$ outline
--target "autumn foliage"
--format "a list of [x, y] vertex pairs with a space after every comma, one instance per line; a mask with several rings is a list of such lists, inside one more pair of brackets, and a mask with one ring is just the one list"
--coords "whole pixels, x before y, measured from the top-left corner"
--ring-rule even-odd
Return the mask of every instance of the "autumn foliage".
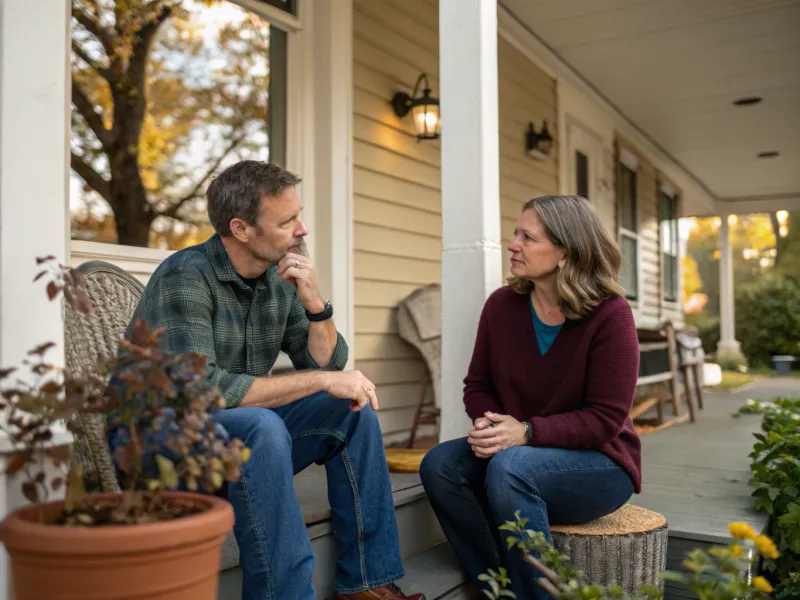
[[[222, 0], [72, 0], [72, 169], [84, 182], [83, 199], [97, 210], [73, 217], [73, 234], [103, 241], [112, 236], [122, 245], [148, 246], [157, 222], [163, 232], [179, 221], [184, 231], [209, 232], [202, 198], [209, 181], [227, 160], [262, 157], [267, 144], [267, 120], [269, 24], [255, 15]], [[109, 210], [112, 214], [105, 218], [95, 215]]]

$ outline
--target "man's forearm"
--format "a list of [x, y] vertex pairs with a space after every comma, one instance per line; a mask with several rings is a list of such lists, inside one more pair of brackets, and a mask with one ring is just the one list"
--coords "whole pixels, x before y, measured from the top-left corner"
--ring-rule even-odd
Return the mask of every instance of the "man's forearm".
[[329, 319], [319, 322], [312, 322], [309, 324], [308, 337], [308, 347], [309, 353], [321, 368], [327, 366], [333, 355], [337, 342], [337, 331], [334, 324], [333, 319]]
[[328, 373], [321, 371], [302, 371], [304, 372], [292, 373], [271, 377], [260, 377], [255, 379], [242, 400], [239, 406], [258, 406], [268, 408], [277, 408], [327, 389], [327, 383]]

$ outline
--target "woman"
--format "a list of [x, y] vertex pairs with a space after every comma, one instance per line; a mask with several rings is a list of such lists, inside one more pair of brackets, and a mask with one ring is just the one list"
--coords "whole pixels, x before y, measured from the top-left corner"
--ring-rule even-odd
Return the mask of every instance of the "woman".
[[640, 491], [640, 442], [629, 418], [639, 367], [638, 341], [633, 316], [617, 278], [622, 255], [587, 200], [574, 196], [543, 196], [526, 202], [507, 250], [511, 251], [510, 285], [495, 291], [484, 304], [464, 391], [465, 408], [474, 425], [466, 438], [445, 442], [430, 450], [421, 466], [421, 478], [438, 518], [463, 567], [477, 586], [482, 586], [477, 577], [490, 568], [506, 566], [517, 598], [550, 598], [534, 581], [535, 571], [521, 561], [521, 552], [500, 542], [498, 526], [513, 518], [516, 510], [529, 520], [527, 527], [550, 536], [550, 524], [573, 524], [586, 522], [614, 512]]

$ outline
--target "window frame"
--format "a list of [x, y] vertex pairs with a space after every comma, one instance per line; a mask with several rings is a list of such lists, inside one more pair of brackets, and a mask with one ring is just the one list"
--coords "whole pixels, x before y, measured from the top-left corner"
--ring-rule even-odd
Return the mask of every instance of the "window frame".
[[[304, 165], [311, 163], [308, 152], [303, 149], [308, 141], [303, 138], [309, 134], [304, 129], [302, 123], [313, 116], [313, 108], [303, 101], [307, 91], [313, 83], [312, 75], [303, 68], [306, 56], [310, 55], [311, 35], [301, 35], [307, 25], [309, 8], [305, 0], [294, 0], [297, 4], [297, 16], [259, 0], [227, 0], [268, 20], [272, 26], [286, 32], [286, 63], [283, 67], [287, 77], [284, 85], [286, 117], [283, 126], [283, 156], [287, 169], [297, 173], [305, 173]], [[129, 265], [131, 270], [138, 275], [149, 277], [158, 265], [176, 250], [124, 245], [82, 240], [72, 240], [71, 235], [71, 225], [70, 195], [67, 189], [66, 199], [68, 255], [69, 264], [73, 267], [92, 259], [102, 260]], [[314, 212], [312, 191], [303, 193], [303, 182], [298, 187], [305, 200], [304, 212], [307, 220]], [[311, 252], [313, 245], [313, 238], [308, 245]]]
[[[661, 285], [661, 302], [663, 307], [673, 309], [679, 306], [682, 291], [681, 286], [681, 258], [679, 217], [680, 195], [677, 188], [666, 182], [661, 182], [659, 189], [659, 250]], [[665, 199], [672, 203], [672, 221], [674, 225], [674, 254], [668, 254], [665, 250], [663, 221], [661, 217], [662, 211], [662, 203]], [[671, 298], [666, 295], [665, 275], [666, 277], [665, 265], [667, 256], [675, 259], [674, 281], [675, 297]]]
[[[636, 296], [629, 295], [627, 289], [625, 297], [635, 310], [639, 310], [643, 302], [642, 277], [642, 263], [641, 240], [639, 231], [640, 225], [639, 195], [638, 191], [640, 160], [632, 151], [620, 146], [617, 166], [618, 178], [617, 190], [618, 238], [621, 253], [623, 249], [622, 242], [624, 238], [636, 241]], [[632, 198], [636, 231], [624, 227], [621, 211], [622, 197], [622, 178], [624, 173], [623, 168], [634, 174], [633, 200]]]

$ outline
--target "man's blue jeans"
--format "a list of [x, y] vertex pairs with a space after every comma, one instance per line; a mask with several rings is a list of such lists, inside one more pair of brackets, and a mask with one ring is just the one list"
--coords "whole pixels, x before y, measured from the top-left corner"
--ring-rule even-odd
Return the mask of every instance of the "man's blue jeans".
[[461, 564], [477, 587], [484, 588], [485, 584], [477, 579], [490, 568], [505, 567], [511, 580], [511, 587], [517, 598], [546, 600], [550, 598], [533, 579], [542, 575], [521, 560], [522, 553], [516, 548], [507, 551], [508, 546], [500, 541], [508, 534], [497, 530], [498, 526], [514, 519], [514, 512], [520, 510], [521, 517], [529, 519], [527, 528], [543, 533], [551, 541], [549, 523], [572, 524], [586, 522], [611, 513], [626, 503], [633, 493], [633, 484], [628, 474], [613, 461], [598, 451], [526, 447], [512, 447], [501, 451], [489, 460], [477, 458], [465, 438], [442, 443], [431, 450], [423, 460], [420, 472], [425, 489], [439, 521]]
[[349, 411], [350, 402], [320, 393], [276, 409], [242, 407], [220, 411], [214, 417], [234, 437], [241, 439], [252, 452], [250, 460], [244, 465], [239, 480], [230, 485], [228, 496], [235, 512], [234, 532], [240, 551], [240, 562], [243, 572], [243, 600], [313, 600], [312, 576], [314, 560], [305, 522], [293, 487], [293, 476], [313, 463], [325, 464], [334, 535], [339, 544], [336, 578], [337, 592], [350, 594], [393, 582], [403, 577], [391, 487], [377, 415], [367, 406], [359, 412]]

